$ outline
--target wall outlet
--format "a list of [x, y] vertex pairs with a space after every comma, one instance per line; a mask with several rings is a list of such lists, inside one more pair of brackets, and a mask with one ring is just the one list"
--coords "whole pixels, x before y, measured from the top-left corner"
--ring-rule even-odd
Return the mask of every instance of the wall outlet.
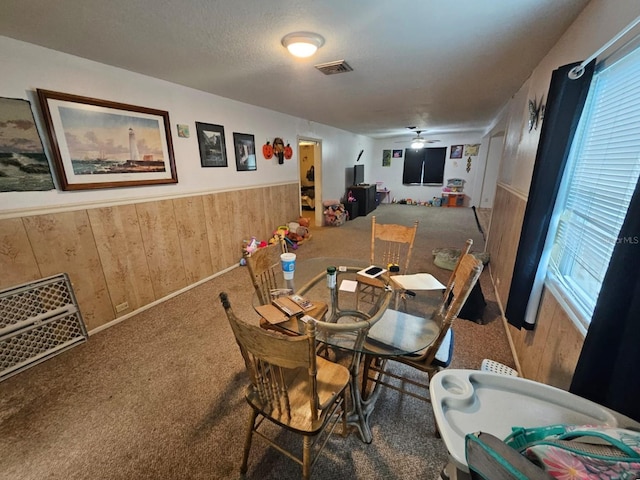
[[117, 313], [119, 313], [129, 308], [128, 302], [125, 302], [120, 304], [115, 307]]

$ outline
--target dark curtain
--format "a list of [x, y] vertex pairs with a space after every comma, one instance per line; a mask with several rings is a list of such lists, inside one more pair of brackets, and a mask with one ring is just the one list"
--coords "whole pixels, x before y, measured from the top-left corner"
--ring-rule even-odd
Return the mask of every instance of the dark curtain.
[[444, 180], [444, 169], [446, 157], [446, 147], [437, 147], [439, 148], [405, 149], [403, 176], [403, 184], [416, 184], [425, 185], [429, 184], [442, 185]]
[[566, 65], [555, 70], [552, 75], [534, 168], [514, 268], [505, 314], [509, 323], [518, 328], [533, 329], [534, 325], [525, 322], [525, 313], [544, 246], [552, 213], [571, 145], [585, 102], [593, 74], [595, 60], [584, 68], [584, 73], [580, 78], [573, 80], [568, 77], [569, 71], [579, 63]]
[[422, 184], [422, 169], [424, 158], [424, 154], [422, 149], [417, 150], [413, 149], [406, 149], [405, 152], [403, 175], [403, 184]]
[[640, 361], [640, 187], [637, 185], [608, 267], [570, 388], [571, 392], [613, 409], [640, 422], [640, 376], [637, 371]]
[[427, 184], [444, 185], [444, 171], [447, 147], [440, 147], [438, 148], [428, 148], [424, 149], [424, 167], [423, 184]]

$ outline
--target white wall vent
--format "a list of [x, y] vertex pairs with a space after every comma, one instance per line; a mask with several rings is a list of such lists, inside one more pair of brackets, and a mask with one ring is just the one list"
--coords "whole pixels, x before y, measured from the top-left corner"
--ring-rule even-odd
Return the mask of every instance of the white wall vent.
[[326, 75], [330, 75], [349, 72], [354, 70], [345, 60], [339, 60], [337, 61], [331, 62], [315, 65], [316, 70], [317, 69]]

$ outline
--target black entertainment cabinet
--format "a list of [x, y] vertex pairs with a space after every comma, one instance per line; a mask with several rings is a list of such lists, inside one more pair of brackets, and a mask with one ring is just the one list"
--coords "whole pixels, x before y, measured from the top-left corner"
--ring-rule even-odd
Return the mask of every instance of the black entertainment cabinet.
[[358, 216], [365, 216], [376, 209], [376, 184], [373, 185], [359, 185], [350, 187], [353, 195], [357, 201], [358, 205]]

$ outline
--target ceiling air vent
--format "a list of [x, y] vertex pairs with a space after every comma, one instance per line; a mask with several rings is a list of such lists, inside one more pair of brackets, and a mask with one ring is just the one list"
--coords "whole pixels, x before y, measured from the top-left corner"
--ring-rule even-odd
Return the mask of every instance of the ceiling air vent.
[[316, 70], [317, 69], [326, 75], [330, 75], [349, 72], [354, 70], [345, 60], [340, 60], [338, 61], [330, 62], [322, 64], [315, 65]]

